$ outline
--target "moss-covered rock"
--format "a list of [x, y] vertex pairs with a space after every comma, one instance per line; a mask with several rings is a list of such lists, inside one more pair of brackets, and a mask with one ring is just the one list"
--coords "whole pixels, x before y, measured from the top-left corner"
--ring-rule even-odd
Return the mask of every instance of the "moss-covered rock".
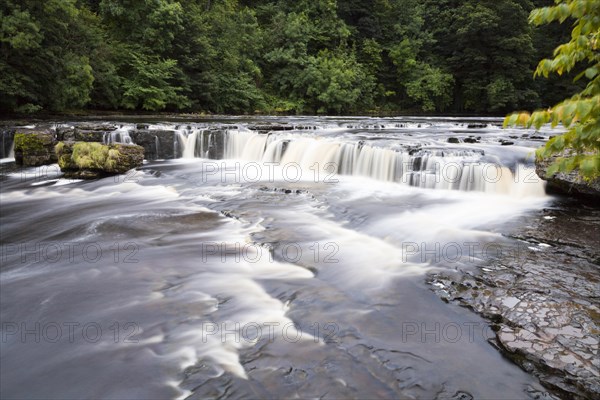
[[93, 179], [110, 175], [121, 174], [142, 165], [144, 157], [144, 148], [136, 145], [116, 144], [107, 145], [97, 142], [60, 142], [56, 145], [55, 149], [59, 165], [65, 176], [70, 178]]
[[536, 159], [536, 172], [540, 178], [548, 182], [548, 190], [576, 197], [587, 198], [596, 200], [600, 199], [600, 177], [593, 180], [586, 180], [581, 177], [578, 170], [571, 171], [570, 173], [557, 173], [553, 175], [547, 174], [547, 168], [551, 165], [560, 157], [566, 155], [562, 154], [545, 159]]
[[30, 166], [37, 166], [55, 163], [57, 159], [54, 149], [56, 141], [54, 132], [49, 130], [37, 131], [19, 131], [15, 133], [14, 140], [14, 146], [15, 160], [17, 165]]

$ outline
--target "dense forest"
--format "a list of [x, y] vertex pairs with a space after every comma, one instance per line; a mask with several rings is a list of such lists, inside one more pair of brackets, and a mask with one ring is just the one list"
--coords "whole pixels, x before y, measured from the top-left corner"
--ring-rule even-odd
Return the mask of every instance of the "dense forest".
[[509, 111], [550, 106], [576, 90], [569, 75], [548, 80], [532, 78], [539, 59], [551, 56], [556, 45], [570, 38], [571, 22], [532, 28], [527, 21], [531, 9], [552, 4], [552, 0], [128, 0], [3, 0], [0, 4], [0, 113], [59, 113], [85, 109], [98, 110], [179, 111], [221, 113], [318, 113], [341, 114], [364, 113], [469, 113], [502, 115]]

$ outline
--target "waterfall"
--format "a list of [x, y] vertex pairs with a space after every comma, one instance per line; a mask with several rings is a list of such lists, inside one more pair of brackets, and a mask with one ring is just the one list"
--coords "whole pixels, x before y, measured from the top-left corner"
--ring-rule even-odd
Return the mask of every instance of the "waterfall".
[[[203, 151], [203, 146], [201, 149], [201, 153], [205, 158], [209, 158], [209, 152], [215, 145], [214, 133], [212, 132], [211, 132], [208, 137], [208, 143], [206, 151]], [[204, 132], [205, 134], [204, 130], [201, 135], [201, 140], [203, 144], [204, 138]]]
[[12, 141], [11, 146], [8, 153], [8, 157], [6, 158], [15, 158], [15, 154], [14, 150], [15, 144], [13, 139], [13, 143]]
[[519, 164], [512, 170], [496, 163], [480, 161], [484, 153], [480, 150], [448, 149], [424, 149], [414, 152], [365, 145], [361, 142], [340, 142], [329, 138], [309, 137], [291, 134], [269, 135], [248, 131], [227, 131], [225, 142], [225, 158], [257, 162], [296, 163], [305, 169], [314, 168], [315, 162], [321, 168], [333, 162], [339, 174], [367, 177], [383, 181], [394, 182], [427, 189], [475, 191], [522, 196], [544, 196], [544, 184], [537, 176], [533, 168]]
[[106, 144], [120, 143], [123, 144], [133, 144], [133, 141], [130, 135], [130, 131], [131, 127], [127, 126], [123, 126], [115, 130], [104, 133], [103, 138], [103, 143]]
[[196, 155], [196, 143], [198, 136], [199, 131], [195, 130], [187, 136], [183, 150], [183, 158], [194, 158]]
[[183, 157], [186, 149], [187, 142], [188, 136], [187, 138], [186, 130], [179, 129], [175, 130], [174, 140], [173, 147], [174, 145], [173, 152], [175, 158]]
[[157, 135], [154, 136], [155, 142], [155, 150], [156, 158], [159, 158], [160, 152], [160, 141]]
[[8, 152], [7, 157], [3, 158], [0, 158], [0, 163], [2, 163], [11, 162], [15, 160], [14, 147], [14, 141], [13, 141]]

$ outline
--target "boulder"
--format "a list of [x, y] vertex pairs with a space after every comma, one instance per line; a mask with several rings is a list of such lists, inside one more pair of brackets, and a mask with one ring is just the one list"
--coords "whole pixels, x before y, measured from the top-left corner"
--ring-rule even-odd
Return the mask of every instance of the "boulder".
[[548, 189], [559, 193], [568, 194], [577, 197], [600, 199], [600, 178], [590, 181], [584, 180], [579, 174], [577, 170], [572, 171], [569, 173], [559, 173], [549, 176], [546, 172], [548, 168], [560, 155], [556, 155], [545, 159], [536, 159], [536, 172], [540, 178], [548, 182]]
[[72, 141], [95, 142], [103, 142], [105, 135], [109, 132], [115, 131], [117, 127], [113, 125], [101, 124], [79, 124], [75, 126], [58, 127], [56, 130], [57, 141]]
[[112, 124], [100, 123], [81, 123], [77, 125], [77, 128], [84, 131], [99, 131], [104, 132], [109, 131], [113, 131], [117, 129], [117, 126]]
[[71, 126], [61, 126], [56, 128], [56, 137], [58, 141], [74, 141], [75, 139], [75, 128]]
[[142, 166], [144, 157], [144, 148], [138, 145], [120, 144], [115, 144], [107, 145], [97, 142], [59, 142], [55, 148], [58, 159], [59, 166], [67, 178], [91, 179], [95, 179], [111, 175], [122, 174], [131, 169]]
[[158, 130], [138, 129], [131, 132], [130, 135], [133, 141], [144, 148], [145, 152], [145, 158], [149, 160], [162, 159], [171, 159], [175, 158], [175, 132], [172, 130]]
[[37, 166], [55, 163], [57, 159], [54, 149], [56, 142], [54, 130], [18, 130], [14, 136], [14, 146], [15, 160], [17, 165], [28, 166]]
[[105, 133], [109, 130], [102, 130], [96, 129], [92, 130], [84, 129], [81, 127], [75, 127], [73, 139], [76, 141], [89, 142], [103, 142]]

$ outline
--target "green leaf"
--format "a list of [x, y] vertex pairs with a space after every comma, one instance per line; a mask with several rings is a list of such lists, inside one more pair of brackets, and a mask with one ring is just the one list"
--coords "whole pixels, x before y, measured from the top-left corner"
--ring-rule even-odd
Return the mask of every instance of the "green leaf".
[[596, 76], [598, 75], [598, 66], [594, 66], [585, 70], [585, 76], [589, 79], [591, 80], [592, 79]]

